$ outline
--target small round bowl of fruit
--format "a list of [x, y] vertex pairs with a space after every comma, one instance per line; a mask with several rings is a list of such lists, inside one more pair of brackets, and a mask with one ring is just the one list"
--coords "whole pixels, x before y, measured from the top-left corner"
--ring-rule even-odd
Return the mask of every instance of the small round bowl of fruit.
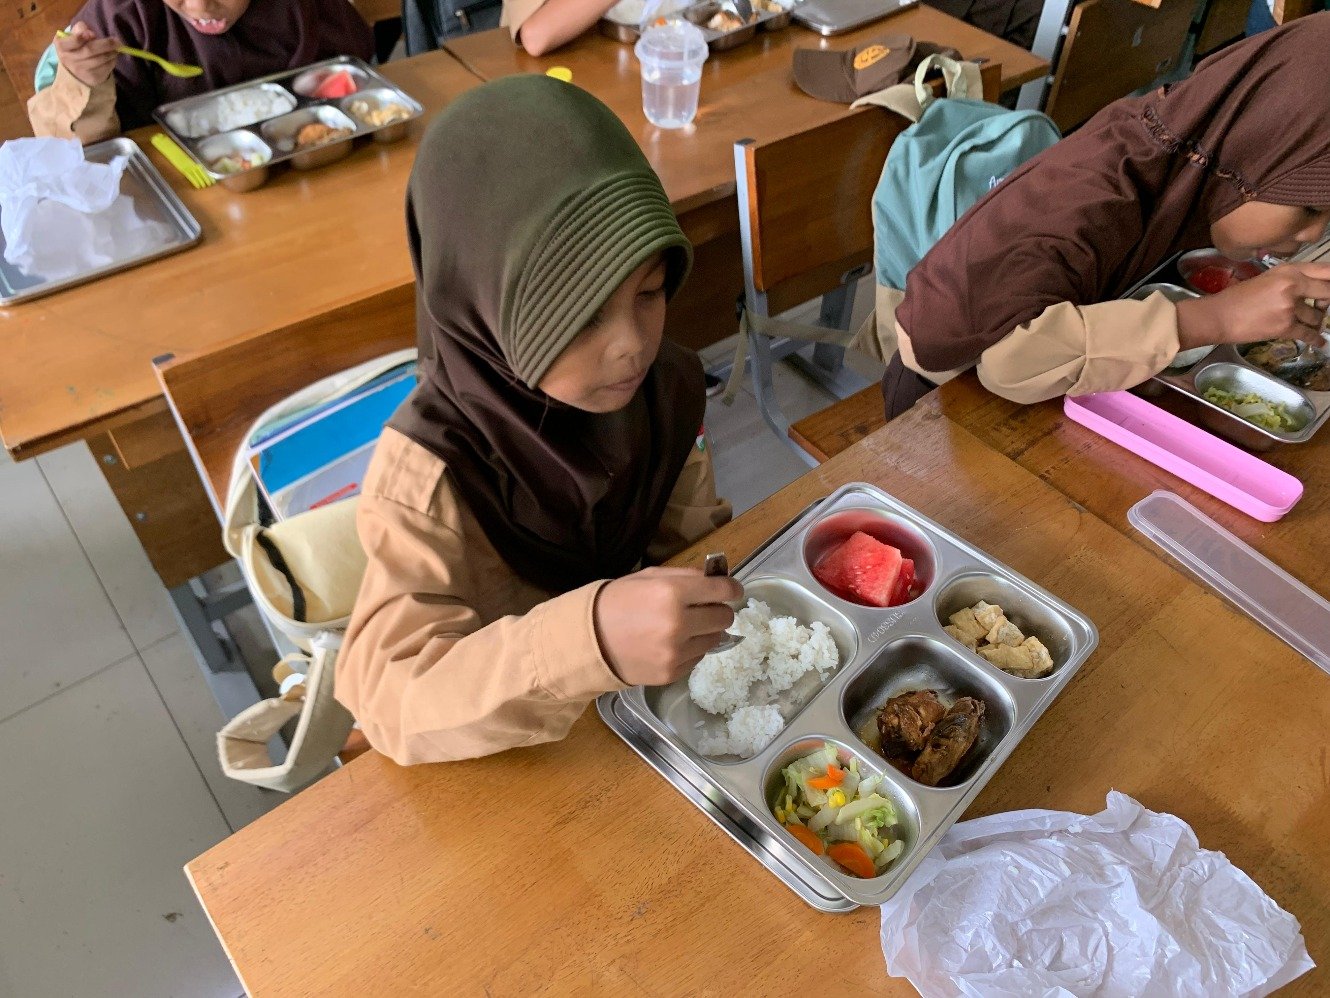
[[912, 525], [885, 510], [866, 508], [840, 510], [810, 526], [805, 539], [803, 552], [806, 564], [813, 577], [831, 594], [850, 603], [877, 608], [890, 608], [911, 602], [923, 594], [933, 582], [937, 555], [932, 544]]

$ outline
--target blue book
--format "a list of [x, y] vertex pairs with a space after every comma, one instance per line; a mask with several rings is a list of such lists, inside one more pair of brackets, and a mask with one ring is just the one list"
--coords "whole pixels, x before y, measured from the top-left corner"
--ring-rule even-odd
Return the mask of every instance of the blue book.
[[[265, 439], [252, 449], [250, 459], [260, 486], [279, 518], [292, 515], [322, 503], [306, 489], [290, 490], [297, 483], [309, 484], [322, 478], [335, 479], [341, 473], [334, 469], [342, 465], [348, 474], [354, 472], [355, 481], [342, 482], [326, 500], [331, 501], [357, 494], [368, 456], [384, 425], [415, 386], [414, 365], [409, 370], [397, 372], [393, 378], [373, 380], [355, 393], [318, 408], [296, 423]], [[296, 497], [282, 495], [289, 491], [298, 491], [302, 497], [297, 504], [283, 500]]]

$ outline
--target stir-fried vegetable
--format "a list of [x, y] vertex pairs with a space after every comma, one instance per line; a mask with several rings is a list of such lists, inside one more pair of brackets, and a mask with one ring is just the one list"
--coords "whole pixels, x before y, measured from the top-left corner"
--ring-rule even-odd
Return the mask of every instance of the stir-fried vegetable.
[[1270, 401], [1254, 393], [1239, 393], [1231, 392], [1215, 387], [1209, 387], [1203, 393], [1203, 398], [1260, 427], [1272, 430], [1293, 430], [1298, 428], [1296, 420], [1290, 415], [1285, 404]]
[[777, 792], [771, 806], [775, 817], [803, 844], [818, 855], [825, 854], [854, 875], [867, 878], [879, 875], [903, 850], [903, 842], [891, 833], [897, 824], [897, 814], [890, 800], [878, 792], [884, 777], [860, 774], [858, 760], [852, 758], [846, 766], [841, 764], [836, 746], [828, 744], [809, 755], [794, 761], [781, 772], [785, 784]]

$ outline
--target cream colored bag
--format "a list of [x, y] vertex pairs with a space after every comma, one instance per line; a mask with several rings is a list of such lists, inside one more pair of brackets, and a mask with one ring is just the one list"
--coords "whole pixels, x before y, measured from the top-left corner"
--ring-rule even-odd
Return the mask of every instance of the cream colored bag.
[[[324, 774], [345, 743], [355, 721], [334, 698], [335, 659], [367, 564], [355, 527], [356, 499], [346, 499], [264, 527], [260, 520], [260, 492], [244, 445], [234, 459], [224, 518], [223, 544], [240, 565], [256, 606], [270, 624], [301, 649], [300, 654], [285, 657], [280, 663], [295, 674], [283, 683], [283, 696], [258, 703], [233, 718], [218, 734], [218, 749], [223, 773], [243, 782], [290, 793]], [[321, 380], [270, 408], [257, 419], [243, 439], [247, 442], [261, 429], [354, 390], [394, 368], [416, 361], [415, 349], [395, 352]], [[299, 719], [284, 763], [273, 764], [266, 744], [293, 716]]]

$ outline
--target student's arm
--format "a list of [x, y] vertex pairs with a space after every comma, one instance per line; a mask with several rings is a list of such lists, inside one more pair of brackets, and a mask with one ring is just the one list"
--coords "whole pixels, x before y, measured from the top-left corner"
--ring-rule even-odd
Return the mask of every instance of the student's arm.
[[357, 515], [359, 532], [369, 563], [337, 666], [336, 696], [358, 720], [372, 746], [403, 765], [470, 758], [562, 738], [592, 698], [605, 691], [624, 688], [605, 661], [596, 634], [593, 610], [602, 582], [588, 585], [540, 604], [523, 616], [506, 616], [485, 626], [472, 601], [474, 564], [459, 536], [436, 518], [380, 496], [365, 495]]
[[[1018, 327], [982, 354], [976, 367], [981, 382], [993, 393], [1024, 405], [1064, 395], [1076, 395], [1132, 388], [1163, 370], [1179, 350], [1177, 308], [1160, 293], [1143, 301], [1123, 300], [1078, 307], [1065, 301], [1048, 307], [1034, 319]], [[908, 334], [897, 324], [898, 345], [903, 364], [940, 385], [958, 372], [931, 372], [918, 365]]]
[[647, 551], [647, 562], [660, 564], [726, 523], [732, 518], [732, 508], [729, 502], [717, 497], [710, 442], [703, 434], [690, 453], [669, 500], [658, 529]]
[[504, 17], [514, 39], [531, 55], [539, 56], [558, 48], [590, 29], [617, 0], [523, 0], [506, 0]]
[[27, 108], [34, 135], [41, 137], [76, 138], [85, 145], [115, 136], [121, 131], [116, 109], [116, 91], [113, 77], [91, 88], [73, 76], [63, 65], [59, 65], [52, 85], [39, 91], [28, 101]]

